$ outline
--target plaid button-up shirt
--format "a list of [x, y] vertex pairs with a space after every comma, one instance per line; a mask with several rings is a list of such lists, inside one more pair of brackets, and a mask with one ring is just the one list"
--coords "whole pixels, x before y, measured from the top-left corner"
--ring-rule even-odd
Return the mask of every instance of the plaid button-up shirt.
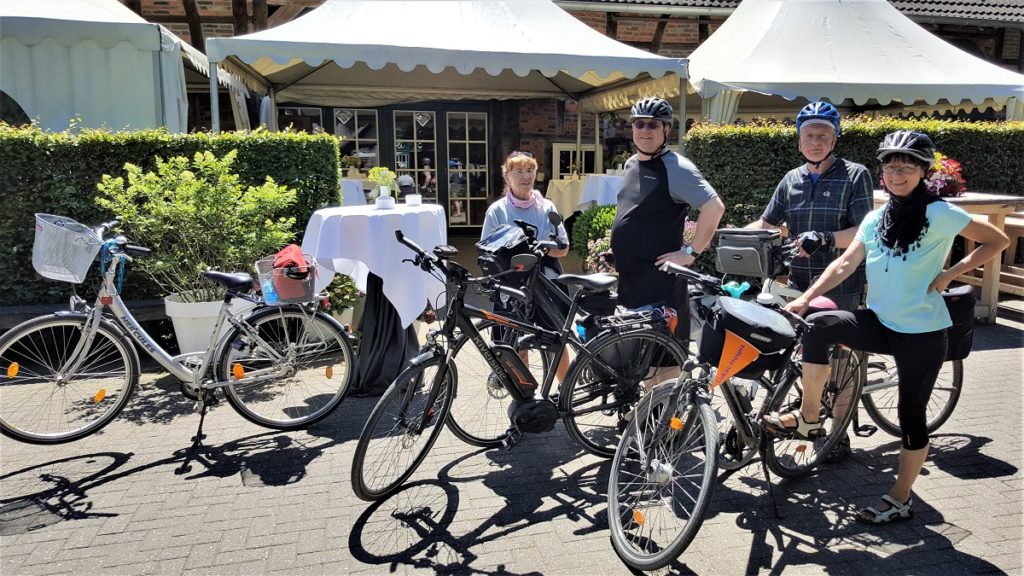
[[[788, 172], [780, 182], [762, 216], [763, 221], [774, 226], [786, 223], [790, 236], [794, 237], [806, 231], [833, 232], [858, 226], [872, 208], [872, 180], [869, 170], [863, 165], [835, 158], [831, 166], [814, 183], [806, 164]], [[809, 258], [793, 258], [789, 280], [794, 289], [806, 290], [811, 284], [840, 253], [840, 249], [818, 251]], [[865, 280], [864, 267], [862, 263], [856, 272], [828, 294], [835, 295], [858, 294], [862, 292]]]

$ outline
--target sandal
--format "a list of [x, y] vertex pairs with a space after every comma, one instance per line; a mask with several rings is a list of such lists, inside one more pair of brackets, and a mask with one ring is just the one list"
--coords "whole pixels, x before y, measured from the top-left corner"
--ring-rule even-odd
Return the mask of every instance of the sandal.
[[858, 522], [870, 524], [885, 524], [897, 521], [907, 520], [913, 518], [913, 498], [909, 499], [906, 503], [901, 503], [888, 494], [881, 496], [881, 500], [891, 506], [883, 511], [880, 511], [873, 507], [868, 507], [862, 510], [857, 514], [856, 519]]
[[[791, 435], [795, 438], [805, 440], [812, 440], [820, 436], [823, 432], [823, 425], [819, 422], [807, 422], [798, 408], [785, 413], [772, 412], [764, 417], [764, 422], [768, 431], [774, 434], [784, 434]], [[781, 418], [788, 415], [793, 416], [796, 420], [796, 427], [787, 426], [782, 422]]]

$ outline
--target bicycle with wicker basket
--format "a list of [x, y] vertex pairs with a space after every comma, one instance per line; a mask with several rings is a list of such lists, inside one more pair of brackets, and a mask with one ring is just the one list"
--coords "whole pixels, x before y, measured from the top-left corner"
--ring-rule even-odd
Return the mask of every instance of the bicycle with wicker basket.
[[[315, 262], [307, 262], [305, 273], [257, 264], [259, 274], [275, 283], [279, 300], [274, 306], [251, 294], [254, 282], [250, 274], [207, 271], [203, 275], [224, 287], [226, 293], [206, 351], [171, 356], [143, 329], [119, 297], [126, 264], [136, 257], [149, 255], [150, 249], [129, 244], [124, 236], [103, 238], [118, 223], [114, 221], [91, 228], [65, 217], [37, 213], [32, 266], [45, 278], [81, 284], [99, 253], [101, 283], [93, 305], [73, 294], [69, 310], [25, 321], [0, 337], [0, 433], [19, 441], [40, 444], [53, 444], [77, 440], [99, 431], [119, 414], [131, 397], [140, 377], [140, 360], [133, 341], [180, 381], [182, 394], [196, 402], [200, 420], [193, 447], [201, 444], [203, 420], [210, 405], [217, 403], [216, 391], [221, 389], [229, 404], [243, 417], [258, 425], [283, 430], [303, 428], [326, 417], [342, 402], [351, 382], [352, 344], [343, 326], [318, 308], [313, 287]], [[254, 309], [234, 313], [229, 306], [236, 298], [254, 303]], [[228, 326], [224, 337], [217, 338], [224, 325]]]

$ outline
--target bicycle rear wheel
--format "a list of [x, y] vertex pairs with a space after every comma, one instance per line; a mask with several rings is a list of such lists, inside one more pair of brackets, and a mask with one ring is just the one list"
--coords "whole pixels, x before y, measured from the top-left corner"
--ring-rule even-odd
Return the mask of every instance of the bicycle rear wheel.
[[[668, 565], [684, 551], [699, 530], [711, 501], [716, 484], [717, 429], [713, 412], [706, 401], [691, 402], [685, 397], [675, 403], [673, 386], [662, 386], [645, 396], [636, 407], [636, 416], [627, 427], [618, 446], [609, 475], [608, 502], [608, 519], [613, 547], [626, 564], [637, 570], [654, 570]], [[665, 410], [672, 410], [672, 420], [662, 418]]]
[[342, 326], [321, 312], [295, 305], [264, 308], [243, 319], [274, 351], [284, 357], [283, 362], [277, 362], [269, 350], [238, 328], [233, 329], [225, 341], [219, 360], [220, 380], [227, 383], [224, 390], [228, 403], [243, 417], [260, 426], [283, 430], [293, 430], [308, 426], [326, 417], [343, 401], [352, 379], [352, 347]]
[[[395, 492], [418, 467], [436, 440], [449, 414], [455, 382], [451, 371], [446, 371], [443, 381], [436, 383], [436, 377], [442, 366], [442, 359], [435, 357], [422, 364], [406, 368], [383, 394], [371, 413], [360, 435], [352, 463], [351, 480], [355, 494], [365, 501], [379, 500]], [[441, 386], [435, 400], [428, 406], [430, 392], [435, 385]]]
[[0, 432], [22, 442], [38, 444], [56, 444], [80, 439], [102, 429], [123, 409], [134, 391], [139, 375], [138, 359], [131, 344], [117, 328], [105, 322], [100, 323], [94, 339], [77, 369], [72, 373], [65, 373], [66, 367], [82, 337], [86, 318], [82, 316], [48, 316], [34, 319], [13, 328], [0, 338], [0, 368], [7, 376], [0, 380]]
[[[510, 424], [508, 411], [513, 399], [467, 335], [461, 335], [452, 346], [454, 351], [453, 360], [456, 379], [459, 384], [452, 404], [447, 426], [461, 441], [484, 448], [499, 446], [505, 437]], [[521, 333], [505, 327], [497, 327], [497, 335], [491, 332], [497, 326], [493, 322], [484, 320], [475, 324], [485, 341], [499, 341], [517, 347], [516, 341]], [[549, 366], [551, 354], [534, 349], [525, 349], [521, 352], [527, 356], [527, 366], [538, 382], [543, 382]]]
[[[783, 436], [769, 436], [765, 457], [770, 470], [781, 477], [790, 479], [804, 476], [822, 462], [829, 452], [844, 435], [856, 409], [863, 383], [864, 355], [836, 346], [831, 353], [832, 375], [823, 389], [819, 419], [823, 427], [819, 436], [809, 440]], [[768, 412], [786, 412], [800, 408], [803, 390], [795, 364], [790, 364], [782, 372], [783, 379], [770, 400]]]
[[[872, 355], [869, 360], [865, 390], [861, 397], [865, 410], [877, 426], [892, 436], [901, 437], [897, 408], [899, 396], [897, 375], [895, 365], [891, 356]], [[929, 434], [933, 433], [945, 423], [954, 411], [960, 397], [963, 381], [963, 366], [962, 359], [943, 363], [926, 408], [927, 430]]]
[[651, 386], [676, 377], [687, 356], [686, 351], [668, 333], [654, 329], [642, 329], [621, 333], [613, 331], [606, 332], [588, 342], [587, 349], [593, 356], [579, 355], [572, 364], [560, 389], [561, 403], [565, 410], [563, 421], [571, 437], [590, 453], [610, 458], [614, 453], [622, 431], [628, 423], [632, 409]]

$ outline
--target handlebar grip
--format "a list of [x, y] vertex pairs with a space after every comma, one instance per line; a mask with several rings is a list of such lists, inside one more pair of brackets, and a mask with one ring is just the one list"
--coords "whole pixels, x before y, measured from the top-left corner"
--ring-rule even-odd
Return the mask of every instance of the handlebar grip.
[[557, 234], [553, 233], [548, 236], [556, 244], [557, 248], [562, 249], [567, 248], [568, 244], [560, 239]]
[[395, 234], [397, 241], [406, 246], [415, 252], [418, 256], [423, 257], [427, 256], [423, 249], [411, 240], [405, 237], [404, 233], [400, 230], [395, 230]]
[[528, 296], [523, 291], [499, 284], [495, 284], [494, 288], [498, 293], [507, 295], [524, 303], [528, 302]]
[[100, 236], [104, 235], [115, 227], [119, 224], [119, 220], [114, 220], [102, 223], [96, 226], [96, 230], [98, 231]]
[[124, 251], [132, 255], [145, 256], [151, 255], [152, 251], [151, 249], [145, 247], [134, 245], [124, 245]]

